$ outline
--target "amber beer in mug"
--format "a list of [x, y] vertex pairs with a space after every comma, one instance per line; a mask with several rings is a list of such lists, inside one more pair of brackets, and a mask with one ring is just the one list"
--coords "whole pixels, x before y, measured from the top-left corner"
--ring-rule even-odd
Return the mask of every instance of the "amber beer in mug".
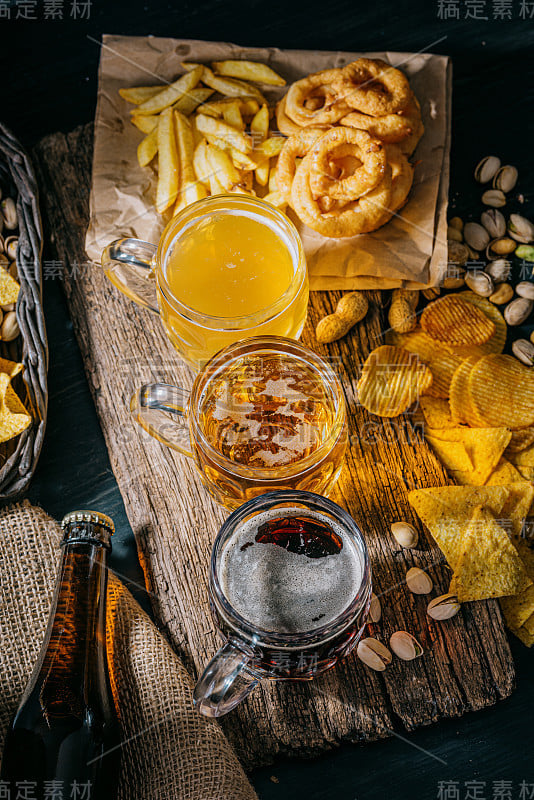
[[299, 489], [325, 494], [331, 491], [340, 473], [347, 442], [347, 427], [343, 391], [338, 378], [329, 364], [303, 345], [281, 337], [255, 337], [224, 349], [212, 358], [197, 377], [190, 395], [179, 387], [166, 384], [144, 385], [132, 398], [132, 413], [137, 422], [160, 441], [194, 458], [204, 485], [218, 502], [233, 509], [257, 495], [278, 489]]
[[214, 717], [223, 715], [236, 706], [262, 679], [281, 680], [309, 680], [333, 666], [354, 648], [363, 630], [371, 594], [371, 575], [366, 545], [358, 527], [348, 513], [330, 500], [308, 492], [286, 491], [270, 493], [250, 501], [233, 513], [221, 528], [213, 547], [209, 583], [210, 604], [215, 623], [226, 642], [207, 666], [194, 691], [195, 703], [203, 714]]
[[184, 360], [197, 371], [219, 350], [234, 342], [256, 335], [277, 335], [299, 339], [306, 317], [309, 291], [306, 264], [301, 241], [293, 224], [282, 212], [261, 200], [243, 195], [226, 195], [212, 197], [189, 205], [174, 217], [166, 227], [157, 246], [131, 238], [116, 240], [103, 250], [102, 265], [110, 281], [131, 299], [159, 315], [170, 341]]
[[109, 679], [106, 649], [106, 594], [107, 578], [106, 559], [111, 547], [110, 538], [114, 528], [110, 518], [97, 512], [79, 511], [67, 515], [63, 521], [62, 558], [45, 638], [37, 663], [6, 736], [0, 776], [0, 787], [6, 788], [5, 798], [27, 797], [36, 800], [48, 800], [52, 797], [83, 797], [92, 800], [116, 800], [121, 754], [121, 736]]

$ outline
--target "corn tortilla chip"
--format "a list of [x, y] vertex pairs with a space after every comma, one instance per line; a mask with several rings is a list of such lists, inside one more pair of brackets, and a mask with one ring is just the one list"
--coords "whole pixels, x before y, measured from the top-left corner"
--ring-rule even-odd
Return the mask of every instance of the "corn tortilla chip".
[[515, 636], [519, 638], [527, 647], [531, 647], [534, 643], [534, 634], [529, 633], [524, 627], [521, 627], [517, 629], [511, 629]]
[[[440, 450], [446, 458], [448, 449], [451, 454], [450, 465], [443, 460], [444, 465], [451, 470], [467, 472], [472, 470], [472, 474], [460, 482], [475, 485], [481, 485], [485, 483], [499, 462], [503, 453], [511, 438], [511, 432], [505, 428], [480, 428], [474, 429], [465, 427], [436, 430], [430, 428], [425, 431], [426, 437], [438, 453], [437, 440], [441, 440], [442, 444]], [[458, 460], [454, 463], [454, 453], [452, 449], [452, 443], [462, 443], [471, 462], [471, 466]]]
[[482, 506], [478, 506], [474, 511], [463, 538], [462, 551], [454, 572], [454, 584], [458, 600], [464, 602], [505, 596], [525, 590], [532, 582], [528, 576], [516, 549], [505, 532], [498, 524], [491, 513]]
[[[534, 630], [531, 630], [530, 625], [534, 625], [534, 584], [516, 595], [507, 596], [500, 599], [500, 604], [508, 627], [512, 629], [519, 628], [525, 624], [532, 617], [528, 630], [534, 634]], [[529, 578], [534, 582], [534, 551], [524, 539], [515, 539], [514, 543]]]
[[408, 500], [430, 532], [444, 554], [449, 564], [454, 568], [462, 552], [462, 537], [476, 507], [483, 503], [498, 518], [510, 494], [508, 487], [498, 486], [487, 487], [455, 486], [446, 486], [414, 490], [408, 494]]
[[0, 357], [0, 373], [5, 373], [12, 377], [16, 376], [18, 374], [24, 369], [24, 365], [22, 363], [16, 362]]
[[420, 399], [420, 407], [423, 413], [426, 424], [431, 428], [441, 429], [443, 428], [456, 427], [456, 423], [452, 421], [449, 405], [446, 399], [430, 396], [425, 396]]
[[530, 467], [534, 467], [534, 445], [530, 445], [529, 447], [518, 452], [509, 455], [510, 461], [518, 466]]
[[[11, 411], [6, 397], [10, 382], [10, 376], [4, 373], [0, 373], [0, 443], [8, 441], [23, 432], [31, 424], [31, 417], [26, 413], [20, 413]], [[14, 392], [13, 393], [17, 401], [22, 405]]]
[[512, 438], [508, 447], [509, 453], [518, 452], [527, 448], [532, 444], [534, 444], [534, 426], [518, 429], [517, 429], [512, 432]]
[[522, 481], [522, 476], [513, 464], [509, 462], [506, 458], [502, 457], [498, 464], [485, 483], [487, 485], [506, 485], [508, 484]]
[[530, 482], [534, 481], [534, 467], [532, 467], [517, 465], [517, 469], [519, 473], [520, 473], [524, 480], [526, 480]]
[[501, 510], [499, 522], [502, 526], [507, 528], [515, 537], [519, 537], [523, 529], [524, 523], [534, 500], [534, 485], [527, 482], [509, 484], [507, 487], [509, 493], [508, 497]]
[[20, 285], [18, 283], [3, 267], [0, 271], [0, 305], [3, 305], [12, 303], [16, 303], [20, 289]]
[[469, 472], [474, 471], [474, 465], [464, 444], [460, 441], [443, 440], [439, 438], [432, 436], [425, 431], [425, 439], [430, 445], [446, 469], [450, 470], [467, 471]]

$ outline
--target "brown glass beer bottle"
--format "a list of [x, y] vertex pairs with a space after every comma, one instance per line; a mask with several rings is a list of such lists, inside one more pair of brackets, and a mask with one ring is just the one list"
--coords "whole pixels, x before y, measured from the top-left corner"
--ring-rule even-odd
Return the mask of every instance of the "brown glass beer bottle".
[[6, 797], [30, 797], [39, 800], [54, 798], [77, 798], [85, 800], [112, 800], [116, 799], [121, 750], [119, 726], [110, 684], [106, 651], [106, 598], [107, 576], [106, 561], [114, 526], [110, 517], [91, 511], [76, 511], [63, 518], [62, 558], [45, 639], [35, 668], [7, 734], [0, 776], [0, 785]]

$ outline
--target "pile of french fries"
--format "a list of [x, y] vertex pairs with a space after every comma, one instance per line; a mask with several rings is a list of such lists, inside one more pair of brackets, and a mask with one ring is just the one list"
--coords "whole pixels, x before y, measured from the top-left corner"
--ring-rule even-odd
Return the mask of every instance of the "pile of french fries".
[[[285, 80], [265, 64], [250, 61], [228, 60], [211, 63], [211, 68], [202, 64], [184, 63], [185, 74], [169, 85], [125, 88], [119, 90], [121, 97], [136, 106], [131, 112], [131, 122], [146, 135], [138, 146], [137, 155], [140, 166], [157, 165], [156, 209], [161, 215], [171, 210], [173, 216], [191, 203], [212, 195], [235, 193], [261, 197], [276, 207], [284, 209], [286, 202], [276, 187], [276, 160], [286, 139], [281, 133], [269, 130], [272, 110], [256, 83], [272, 86], [285, 86]], [[221, 95], [220, 99], [212, 99], [214, 93]]]

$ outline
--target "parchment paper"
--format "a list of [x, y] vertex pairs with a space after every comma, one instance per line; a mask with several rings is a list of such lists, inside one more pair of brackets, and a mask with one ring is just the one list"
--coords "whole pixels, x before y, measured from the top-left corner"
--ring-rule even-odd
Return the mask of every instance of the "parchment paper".
[[[451, 80], [451, 66], [448, 57], [424, 53], [378, 52], [363, 53], [286, 50], [271, 48], [246, 48], [234, 44], [152, 37], [128, 37], [104, 35], [100, 63], [90, 210], [91, 216], [86, 239], [88, 258], [99, 263], [102, 249], [113, 239], [130, 236], [157, 243], [167, 219], [159, 216], [154, 207], [155, 179], [153, 169], [138, 167], [136, 149], [143, 136], [129, 121], [129, 112], [133, 107], [119, 96], [118, 88], [172, 82], [184, 71], [180, 65], [182, 60], [207, 62], [229, 58], [251, 59], [267, 63], [282, 75], [289, 83], [311, 72], [344, 65], [362, 55], [381, 58], [404, 70], [421, 105], [425, 132], [412, 159], [416, 165], [414, 181], [408, 203], [387, 225], [375, 232], [347, 239], [328, 239], [308, 229], [290, 212], [303, 239], [312, 290], [391, 288], [401, 286], [417, 288], [438, 283], [447, 263], [446, 218], [449, 177]], [[265, 95], [274, 102], [288, 89], [262, 87]]]

